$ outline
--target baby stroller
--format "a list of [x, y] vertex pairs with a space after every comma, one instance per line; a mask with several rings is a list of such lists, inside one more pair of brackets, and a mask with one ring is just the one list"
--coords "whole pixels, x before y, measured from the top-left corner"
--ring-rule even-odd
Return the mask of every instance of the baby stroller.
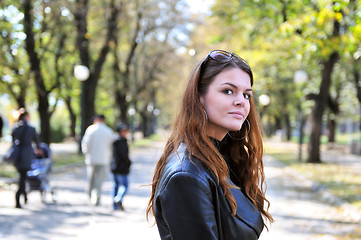
[[41, 199], [43, 203], [45, 203], [46, 197], [46, 193], [51, 193], [52, 200], [55, 204], [56, 200], [54, 189], [51, 186], [49, 180], [49, 174], [52, 170], [52, 163], [51, 154], [49, 146], [45, 143], [40, 143], [40, 148], [43, 154], [39, 155], [34, 154], [34, 158], [32, 159], [31, 170], [27, 171], [27, 175], [28, 191], [39, 190], [41, 194]]

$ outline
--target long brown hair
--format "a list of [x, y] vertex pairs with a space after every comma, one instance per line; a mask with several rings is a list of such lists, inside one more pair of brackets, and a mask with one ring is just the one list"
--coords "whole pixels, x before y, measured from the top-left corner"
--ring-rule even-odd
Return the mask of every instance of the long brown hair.
[[223, 141], [227, 142], [224, 155], [222, 156], [212, 142], [207, 134], [207, 117], [200, 100], [200, 96], [205, 94], [214, 77], [227, 68], [239, 68], [248, 74], [253, 86], [253, 76], [252, 71], [247, 63], [236, 55], [232, 53], [232, 57], [227, 61], [218, 61], [209, 56], [196, 66], [184, 92], [179, 112], [174, 123], [172, 132], [166, 144], [165, 149], [156, 166], [152, 184], [152, 191], [147, 210], [147, 219], [150, 213], [154, 214], [153, 202], [156, 189], [163, 172], [163, 170], [171, 153], [175, 151], [180, 143], [185, 143], [190, 154], [198, 159], [215, 174], [226, 198], [230, 201], [234, 215], [236, 212], [236, 202], [230, 190], [230, 186], [227, 180], [230, 172], [225, 159], [229, 159], [233, 170], [239, 180], [239, 186], [241, 190], [253, 203], [263, 216], [271, 222], [273, 222], [272, 216], [268, 213], [269, 203], [265, 196], [265, 192], [264, 188], [265, 182], [264, 168], [262, 160], [263, 152], [263, 146], [259, 116], [253, 98], [250, 99], [250, 111], [247, 118], [251, 127], [249, 128], [244, 123], [240, 131], [232, 132], [232, 138], [227, 134]]

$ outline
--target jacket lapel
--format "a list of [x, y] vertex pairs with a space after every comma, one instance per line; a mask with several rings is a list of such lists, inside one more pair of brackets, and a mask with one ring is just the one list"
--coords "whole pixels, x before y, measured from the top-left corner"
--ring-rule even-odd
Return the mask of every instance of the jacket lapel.
[[[250, 227], [256, 232], [259, 237], [264, 227], [264, 225], [263, 220], [261, 215], [257, 209], [252, 203], [239, 189], [240, 188], [230, 188], [232, 194], [236, 201], [237, 205], [236, 214], [239, 219], [245, 223]], [[230, 183], [235, 186], [232, 182]]]

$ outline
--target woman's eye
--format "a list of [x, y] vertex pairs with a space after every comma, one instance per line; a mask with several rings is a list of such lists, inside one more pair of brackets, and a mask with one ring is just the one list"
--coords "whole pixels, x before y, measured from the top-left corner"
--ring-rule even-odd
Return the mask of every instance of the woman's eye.
[[249, 100], [250, 98], [251, 100], [251, 94], [243, 94], [245, 99]]
[[232, 90], [228, 89], [227, 89], [223, 91], [226, 95], [230, 95], [234, 92]]

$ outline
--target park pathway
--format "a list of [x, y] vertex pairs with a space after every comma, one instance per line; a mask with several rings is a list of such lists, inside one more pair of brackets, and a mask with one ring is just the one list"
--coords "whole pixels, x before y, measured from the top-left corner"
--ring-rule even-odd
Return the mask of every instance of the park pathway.
[[112, 185], [112, 180], [110, 175], [103, 187], [102, 205], [98, 207], [91, 206], [85, 193], [86, 183], [86, 171], [84, 166], [74, 168], [60, 173], [52, 174], [51, 181], [56, 190], [57, 202], [53, 204], [49, 195], [47, 200], [48, 204], [42, 204], [40, 198], [39, 192], [30, 192], [28, 203], [23, 209], [14, 209], [14, 187], [12, 184], [12, 189], [0, 189], [0, 239], [33, 240], [72, 240], [105, 239], [123, 239], [136, 240], [140, 239], [159, 240], [159, 238], [156, 226], [152, 226], [153, 222], [148, 223], [145, 218], [145, 212], [150, 190], [150, 186], [143, 186], [150, 183], [154, 167], [154, 163], [161, 153], [162, 145], [158, 145], [153, 147], [132, 151], [131, 156], [133, 161], [128, 194], [125, 196], [124, 201], [125, 212], [117, 211], [112, 211], [112, 201], [111, 197]]
[[336, 207], [330, 202], [334, 202], [334, 197], [326, 191], [315, 191], [312, 182], [286, 167], [284, 165], [268, 156], [264, 159], [266, 168], [265, 168], [268, 187], [267, 195], [271, 203], [270, 211], [275, 221], [271, 226], [269, 232], [263, 231], [260, 240], [319, 240], [341, 240], [361, 239], [361, 212], [347, 206], [342, 206]]
[[[162, 151], [163, 143], [155, 142], [152, 146], [141, 149], [135, 149], [130, 152], [133, 163], [130, 178], [130, 189], [124, 200], [125, 212], [113, 212], [111, 205], [111, 197], [112, 181], [109, 177], [104, 186], [104, 193], [101, 207], [94, 207], [89, 204], [85, 193], [86, 179], [84, 166], [78, 167], [52, 175], [51, 183], [56, 189], [58, 199], [56, 204], [52, 204], [50, 200], [48, 204], [41, 204], [39, 193], [34, 191], [29, 194], [29, 203], [22, 209], [14, 209], [14, 189], [0, 188], [0, 239], [28, 240], [32, 239], [43, 240], [121, 239], [132, 240], [159, 240], [156, 226], [152, 227], [145, 219], [145, 211], [151, 187], [145, 185], [150, 184], [155, 163]], [[265, 229], [261, 236], [260, 240], [312, 240], [342, 240], [361, 239], [360, 220], [360, 214], [338, 207], [334, 207], [325, 200], [323, 193], [313, 191], [309, 181], [305, 181], [274, 159], [266, 156], [265, 160], [266, 178], [268, 185], [267, 195], [272, 204], [270, 210], [276, 222], [271, 225], [269, 233]], [[76, 151], [76, 147], [56, 145], [54, 151]]]

